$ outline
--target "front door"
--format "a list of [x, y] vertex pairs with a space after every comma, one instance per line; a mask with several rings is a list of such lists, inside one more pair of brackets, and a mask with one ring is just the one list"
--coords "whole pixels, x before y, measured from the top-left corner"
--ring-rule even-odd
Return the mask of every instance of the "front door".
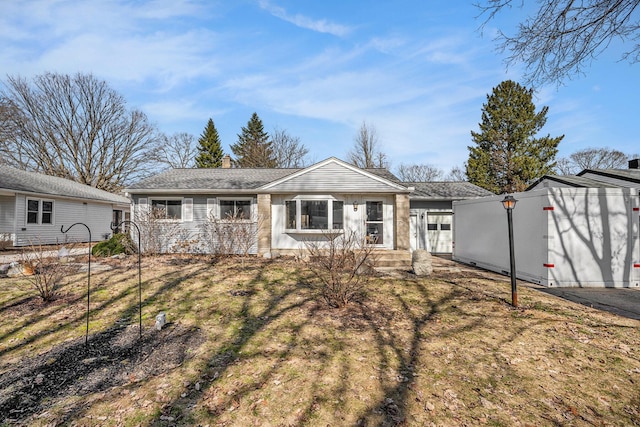
[[366, 241], [368, 244], [379, 245], [384, 245], [384, 203], [381, 201], [366, 201], [366, 219], [365, 223], [366, 227]]
[[121, 223], [122, 219], [122, 211], [120, 210], [113, 210], [112, 221], [112, 226], [118, 226], [113, 230], [114, 234], [116, 234], [120, 233], [120, 228], [118, 225]]

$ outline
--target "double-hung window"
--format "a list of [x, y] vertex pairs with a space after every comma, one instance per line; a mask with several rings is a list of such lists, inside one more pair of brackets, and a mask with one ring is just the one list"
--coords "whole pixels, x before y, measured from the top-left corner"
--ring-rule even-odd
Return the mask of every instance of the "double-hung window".
[[154, 213], [154, 214], [158, 215], [158, 219], [175, 220], [182, 220], [182, 199], [153, 199], [151, 203]]
[[251, 219], [251, 199], [219, 199], [219, 209], [220, 219], [222, 220], [243, 219], [247, 220]]
[[27, 199], [27, 224], [53, 224], [53, 208], [54, 202], [50, 200]]
[[343, 218], [343, 202], [330, 199], [302, 199], [298, 200], [290, 200], [285, 202], [286, 222], [286, 229], [299, 231], [310, 230], [342, 230], [344, 221]]

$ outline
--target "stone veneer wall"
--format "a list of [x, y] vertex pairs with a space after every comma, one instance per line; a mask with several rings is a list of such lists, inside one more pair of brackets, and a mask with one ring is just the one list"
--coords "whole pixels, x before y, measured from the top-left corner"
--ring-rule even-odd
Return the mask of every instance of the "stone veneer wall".
[[257, 198], [258, 210], [258, 248], [257, 252], [260, 257], [271, 252], [271, 195], [267, 194], [258, 194]]
[[394, 217], [395, 225], [395, 245], [394, 249], [399, 250], [410, 250], [410, 210], [409, 194], [395, 194], [395, 201]]

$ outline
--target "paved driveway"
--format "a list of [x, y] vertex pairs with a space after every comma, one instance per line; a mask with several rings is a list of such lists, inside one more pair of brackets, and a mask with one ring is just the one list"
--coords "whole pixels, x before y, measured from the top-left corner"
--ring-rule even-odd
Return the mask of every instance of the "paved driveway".
[[617, 314], [628, 318], [640, 320], [640, 288], [542, 288], [535, 288], [543, 292], [550, 294], [587, 306]]
[[[597, 309], [613, 313], [625, 317], [633, 319], [640, 320], [640, 288], [547, 288], [528, 282], [518, 280], [518, 286], [525, 286], [574, 302]], [[434, 268], [453, 268], [461, 270], [459, 271], [470, 270], [480, 272], [488, 278], [494, 277], [502, 279], [506, 276], [497, 273], [453, 261], [448, 257], [432, 257]]]

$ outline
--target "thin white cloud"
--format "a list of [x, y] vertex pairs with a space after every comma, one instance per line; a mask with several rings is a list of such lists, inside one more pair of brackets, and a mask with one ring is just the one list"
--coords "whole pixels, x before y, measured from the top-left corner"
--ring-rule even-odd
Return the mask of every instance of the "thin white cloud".
[[298, 27], [322, 33], [331, 34], [342, 38], [351, 32], [351, 28], [347, 26], [330, 22], [324, 19], [318, 20], [313, 19], [300, 14], [290, 15], [284, 8], [272, 4], [266, 0], [260, 0], [259, 5], [262, 9], [267, 11], [272, 15], [287, 22], [291, 23]]

